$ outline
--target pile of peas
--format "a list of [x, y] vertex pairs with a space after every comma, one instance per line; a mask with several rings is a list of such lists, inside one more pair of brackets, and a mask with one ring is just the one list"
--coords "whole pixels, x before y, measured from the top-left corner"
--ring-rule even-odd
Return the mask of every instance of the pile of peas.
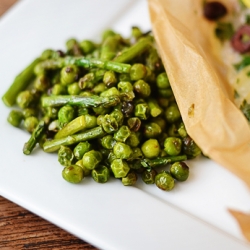
[[132, 27], [130, 36], [126, 38], [111, 30], [107, 30], [103, 33], [100, 44], [89, 40], [77, 41], [77, 39], [68, 39], [65, 51], [48, 49], [43, 52], [40, 57], [36, 59], [18, 76], [3, 97], [4, 102], [8, 107], [15, 104], [19, 107], [12, 110], [8, 117], [9, 124], [25, 129], [31, 134], [29, 139], [24, 145], [23, 154], [30, 155], [37, 144], [46, 152], [57, 152], [59, 163], [63, 166], [62, 175], [65, 180], [72, 183], [78, 183], [90, 175], [97, 183], [104, 183], [113, 177], [121, 180], [122, 184], [126, 186], [135, 185], [139, 175], [145, 184], [155, 184], [160, 189], [169, 191], [173, 189], [176, 181], [186, 181], [189, 175], [189, 168], [185, 161], [201, 155], [201, 150], [187, 133], [168, 78], [155, 45], [154, 38], [151, 32], [144, 33], [137, 27]]

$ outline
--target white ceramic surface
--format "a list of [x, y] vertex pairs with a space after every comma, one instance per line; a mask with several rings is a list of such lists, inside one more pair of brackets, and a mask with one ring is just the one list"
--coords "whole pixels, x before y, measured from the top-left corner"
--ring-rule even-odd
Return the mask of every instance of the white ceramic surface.
[[[79, 237], [102, 249], [168, 249], [235, 249], [241, 250], [250, 248], [243, 237], [236, 222], [228, 212], [226, 208], [232, 208], [250, 212], [250, 193], [242, 181], [217, 164], [207, 159], [200, 159], [190, 162], [191, 173], [189, 181], [177, 185], [172, 192], [164, 192], [154, 186], [146, 185], [139, 181], [136, 187], [125, 187], [117, 180], [112, 180], [106, 184], [98, 184], [88, 178], [79, 185], [72, 185], [63, 180], [61, 176], [62, 167], [58, 164], [56, 154], [48, 154], [36, 149], [33, 154], [29, 156], [23, 155], [22, 150], [23, 145], [28, 139], [29, 135], [25, 132], [10, 126], [6, 120], [9, 110], [1, 101], [0, 106], [0, 138], [1, 142], [0, 153], [0, 194]], [[79, 39], [98, 39], [104, 28], [112, 28], [125, 35], [129, 35], [131, 25], [137, 25], [146, 31], [150, 29], [150, 23], [146, 0], [74, 0], [70, 1], [62, 0], [22, 0], [0, 19], [0, 96], [2, 96], [16, 75], [30, 62], [46, 48], [63, 49], [66, 40], [71, 37]]]

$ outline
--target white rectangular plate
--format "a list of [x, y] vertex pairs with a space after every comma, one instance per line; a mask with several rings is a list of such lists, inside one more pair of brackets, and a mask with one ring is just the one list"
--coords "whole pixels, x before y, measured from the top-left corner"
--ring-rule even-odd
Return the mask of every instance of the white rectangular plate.
[[[124, 187], [119, 180], [112, 180], [106, 184], [98, 184], [88, 178], [78, 185], [73, 185], [63, 180], [61, 176], [62, 167], [57, 161], [56, 154], [47, 154], [37, 149], [31, 156], [24, 156], [21, 149], [29, 137], [27, 133], [11, 126], [7, 123], [6, 119], [10, 110], [1, 101], [0, 106], [0, 138], [1, 142], [0, 153], [0, 194], [79, 237], [102, 249], [179, 249], [183, 248], [190, 249], [249, 249], [249, 245], [244, 239], [236, 222], [228, 212], [228, 208], [238, 209], [246, 212], [250, 212], [250, 193], [242, 181], [215, 163], [207, 159], [199, 159], [189, 162], [191, 172], [189, 180], [185, 183], [177, 184], [175, 189], [170, 192], [164, 192], [152, 185], [146, 185], [139, 181], [135, 187]], [[74, 37], [80, 40], [85, 39], [99, 39], [102, 31], [106, 28], [112, 28], [128, 37], [132, 25], [140, 26], [144, 31], [150, 30], [150, 22], [146, 0], [84, 0], [74, 0], [70, 1], [62, 0], [22, 0], [0, 20], [0, 68], [1, 76], [0, 95], [2, 96], [18, 73], [45, 49], [49, 48], [58, 49], [64, 49], [65, 41], [69, 38]]]

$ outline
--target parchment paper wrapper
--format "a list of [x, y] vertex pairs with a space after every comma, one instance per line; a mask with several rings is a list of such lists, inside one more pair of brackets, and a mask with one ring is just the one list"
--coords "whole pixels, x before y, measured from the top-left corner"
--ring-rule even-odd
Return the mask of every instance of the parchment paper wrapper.
[[[220, 44], [214, 37], [214, 26], [202, 16], [202, 0], [149, 0], [149, 6], [153, 30], [165, 68], [169, 77], [171, 85], [188, 132], [201, 148], [206, 155], [231, 171], [242, 179], [250, 188], [250, 127], [245, 117], [233, 102], [233, 90], [227, 79], [227, 69], [220, 58], [219, 50]], [[227, 1], [227, 5], [232, 4], [233, 2]]]
[[245, 214], [241, 212], [233, 210], [229, 210], [229, 211], [236, 219], [239, 223], [241, 227], [243, 234], [248, 241], [250, 241], [250, 214]]
[[[228, 80], [229, 70], [221, 58], [221, 45], [214, 35], [214, 24], [208, 21], [203, 17], [202, 10], [202, 4], [203, 0], [148, 0], [150, 14], [153, 32], [176, 99], [188, 133], [202, 149], [202, 151], [212, 159], [232, 172], [240, 178], [250, 187], [250, 127], [245, 117], [233, 102], [233, 90]], [[235, 8], [237, 2], [233, 0], [222, 1], [226, 5], [229, 11]]]

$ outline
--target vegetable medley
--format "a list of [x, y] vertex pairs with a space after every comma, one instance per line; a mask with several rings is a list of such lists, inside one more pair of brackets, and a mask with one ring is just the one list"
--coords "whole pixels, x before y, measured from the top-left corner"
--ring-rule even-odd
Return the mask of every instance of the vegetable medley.
[[151, 32], [144, 33], [137, 27], [132, 27], [130, 36], [125, 38], [110, 29], [103, 33], [99, 43], [88, 40], [79, 41], [70, 38], [66, 43], [65, 51], [47, 49], [15, 78], [14, 82], [4, 95], [2, 99], [7, 106], [17, 105], [8, 115], [8, 121], [11, 125], [25, 129], [30, 133], [30, 138], [23, 146], [23, 153], [29, 156], [38, 144], [46, 153], [57, 152], [59, 163], [63, 166], [62, 175], [65, 180], [74, 183], [80, 183], [86, 176], [91, 176], [97, 183], [105, 183], [112, 177], [120, 179], [124, 186], [135, 185], [138, 175], [147, 184], [154, 184], [162, 190], [172, 190], [177, 181], [185, 181], [189, 175], [189, 168], [184, 161], [201, 155], [201, 150], [187, 133], [171, 88], [169, 80], [157, 51]]

